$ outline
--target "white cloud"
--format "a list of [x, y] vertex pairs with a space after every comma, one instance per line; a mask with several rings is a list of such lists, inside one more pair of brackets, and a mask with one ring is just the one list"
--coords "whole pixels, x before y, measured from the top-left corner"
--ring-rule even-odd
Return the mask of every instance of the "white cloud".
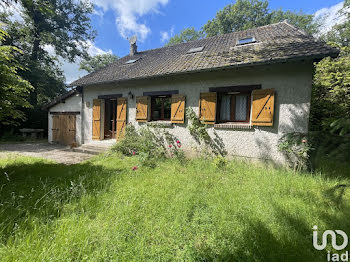
[[[81, 60], [80, 58], [77, 58], [75, 62], [71, 63], [61, 58], [60, 57], [59, 62], [66, 78], [66, 83], [71, 83], [76, 80], [88, 74], [88, 72], [84, 70], [80, 70], [79, 67]], [[96, 46], [89, 40], [85, 43], [88, 47], [87, 51], [90, 56], [101, 55], [101, 54], [112, 53], [112, 51], [110, 50], [104, 50]], [[54, 54], [54, 51], [52, 47], [45, 48], [49, 53]]]
[[[66, 78], [66, 83], [70, 83], [88, 74], [88, 72], [84, 70], [80, 70], [79, 67], [81, 60], [80, 58], [77, 58], [75, 62], [71, 63], [67, 61], [60, 57], [58, 61], [62, 70], [63, 71]], [[86, 45], [88, 54], [91, 56], [99, 55], [101, 54], [112, 53], [112, 51], [110, 50], [104, 50], [96, 46], [95, 45], [94, 43], [89, 40], [87, 40], [84, 44]], [[43, 48], [51, 55], [55, 55], [55, 51], [53, 46], [49, 45], [47, 45]]]
[[161, 38], [161, 42], [163, 43], [167, 42], [170, 38], [169, 33], [167, 32], [162, 31], [160, 32]]
[[151, 13], [159, 13], [159, 6], [165, 6], [170, 0], [92, 0], [93, 4], [102, 9], [103, 11], [112, 10], [116, 13], [116, 25], [120, 35], [124, 38], [130, 37], [131, 35], [136, 34], [141, 42], [144, 41], [151, 32], [151, 29], [147, 26], [145, 22], [139, 22], [140, 18], [145, 15]]
[[315, 12], [315, 19], [317, 19], [322, 22], [320, 23], [322, 24], [321, 29], [321, 34], [327, 33], [327, 32], [331, 30], [334, 25], [340, 24], [344, 22], [346, 18], [345, 17], [345, 16], [340, 14], [339, 11], [343, 8], [344, 2], [341, 2], [337, 4], [330, 7], [322, 8]]
[[160, 40], [162, 44], [163, 43], [167, 42], [170, 38], [174, 36], [175, 27], [173, 25], [168, 33], [168, 31], [160, 31], [160, 36], [161, 36]]

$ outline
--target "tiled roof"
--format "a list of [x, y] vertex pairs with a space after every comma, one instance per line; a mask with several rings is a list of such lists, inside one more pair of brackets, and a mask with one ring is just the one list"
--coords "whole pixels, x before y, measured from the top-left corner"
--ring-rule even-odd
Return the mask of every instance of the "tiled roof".
[[[89, 74], [73, 82], [70, 86], [80, 86], [93, 84], [153, 77], [202, 71], [209, 71], [217, 69], [240, 66], [271, 63], [291, 60], [304, 59], [319, 59], [328, 56], [336, 57], [339, 53], [338, 49], [328, 46], [324, 42], [318, 41], [285, 21], [283, 22], [269, 25], [243, 31], [226, 34], [161, 48], [139, 52], [133, 56], [126, 56], [107, 66], [99, 70]], [[256, 41], [255, 43], [243, 45], [236, 45], [238, 40], [246, 37], [254, 37]], [[202, 52], [186, 54], [192, 48], [202, 47], [201, 46], [205, 47]], [[134, 63], [126, 64], [126, 62], [133, 59], [139, 59]]]
[[68, 92], [57, 97], [50, 102], [46, 104], [42, 107], [43, 110], [47, 110], [52, 107], [59, 103], [63, 102], [64, 101], [68, 98], [78, 93], [79, 92], [75, 89], [73, 89], [69, 91]]

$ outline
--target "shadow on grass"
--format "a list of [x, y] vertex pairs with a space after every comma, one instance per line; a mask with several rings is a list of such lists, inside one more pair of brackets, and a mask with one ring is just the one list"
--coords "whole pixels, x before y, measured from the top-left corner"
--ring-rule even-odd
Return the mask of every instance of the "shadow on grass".
[[[112, 180], [113, 175], [121, 173], [121, 169], [106, 169], [101, 166], [93, 165], [89, 162], [69, 166], [38, 160], [29, 163], [21, 162], [15, 162], [8, 165], [4, 168], [0, 168], [0, 243], [5, 243], [11, 235], [15, 234], [18, 229], [31, 231], [31, 221], [35, 220], [41, 223], [48, 223], [60, 217], [66, 204], [78, 202], [81, 197], [86, 196], [94, 197], [101, 192], [107, 191]], [[79, 209], [90, 209], [87, 206]]]
[[[276, 203], [273, 204], [273, 210], [275, 219], [274, 230], [269, 227], [268, 223], [248, 215], [242, 215], [240, 224], [244, 225], [244, 231], [240, 233], [240, 237], [233, 235], [234, 230], [224, 232], [220, 240], [227, 244], [223, 249], [213, 249], [208, 247], [197, 249], [196, 255], [202, 261], [292, 261], [305, 261], [309, 262], [314, 261], [327, 261], [327, 249], [320, 251], [316, 250], [313, 246], [312, 226], [323, 224], [321, 231], [340, 229], [346, 232], [350, 232], [350, 223], [348, 219], [350, 212], [349, 203], [343, 203], [339, 197], [334, 198], [333, 194], [326, 190], [323, 195], [335, 204], [341, 204], [341, 208], [334, 207], [334, 212], [325, 212], [324, 209], [331, 208], [326, 201], [313, 216], [315, 220], [309, 224], [305, 219], [300, 219], [299, 213], [286, 210], [284, 207]], [[334, 251], [332, 252], [340, 254], [345, 251]], [[278, 232], [278, 228], [283, 229]], [[321, 203], [315, 203], [316, 206]], [[344, 193], [343, 189], [340, 194]], [[276, 230], [276, 222], [278, 226]]]

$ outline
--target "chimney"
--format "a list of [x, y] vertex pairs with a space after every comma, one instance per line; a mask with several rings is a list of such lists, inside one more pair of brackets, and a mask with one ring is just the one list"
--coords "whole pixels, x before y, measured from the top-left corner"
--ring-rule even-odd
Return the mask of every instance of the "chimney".
[[137, 52], [137, 46], [135, 42], [134, 44], [130, 44], [130, 56], [132, 56], [136, 54]]
[[137, 36], [135, 35], [133, 36], [129, 39], [130, 47], [130, 56], [134, 56], [137, 52], [137, 44], [136, 46]]

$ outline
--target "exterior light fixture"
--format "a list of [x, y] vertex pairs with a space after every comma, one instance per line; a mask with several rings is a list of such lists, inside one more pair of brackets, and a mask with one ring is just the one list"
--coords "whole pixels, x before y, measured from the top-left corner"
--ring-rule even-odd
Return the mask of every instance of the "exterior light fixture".
[[132, 101], [134, 98], [134, 94], [130, 91], [129, 91], [128, 96]]

